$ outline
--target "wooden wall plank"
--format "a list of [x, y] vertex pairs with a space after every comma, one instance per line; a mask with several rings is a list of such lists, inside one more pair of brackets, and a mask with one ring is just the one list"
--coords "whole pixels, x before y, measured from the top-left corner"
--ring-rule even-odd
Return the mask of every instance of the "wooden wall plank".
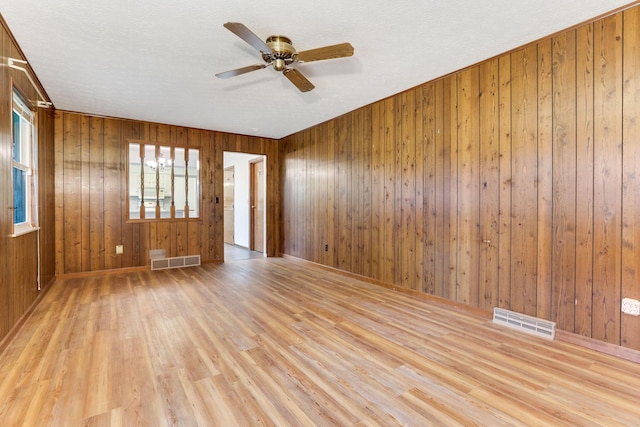
[[479, 115], [482, 119], [479, 124], [479, 129], [480, 169], [479, 220], [480, 228], [478, 238], [480, 242], [478, 289], [478, 306], [487, 310], [491, 310], [498, 305], [499, 261], [498, 256], [500, 200], [499, 99], [499, 61], [495, 59], [481, 64], [479, 68]]
[[562, 330], [573, 330], [574, 326], [575, 289], [576, 195], [576, 87], [575, 83], [576, 65], [576, 31], [570, 31], [553, 38], [553, 124], [553, 151], [549, 150], [548, 154], [553, 153], [553, 256], [545, 263], [552, 268], [552, 290], [551, 300], [540, 305], [551, 308], [551, 313], [544, 313], [546, 317], [554, 320]]
[[[64, 232], [65, 228], [64, 213], [65, 174], [64, 167], [57, 167], [54, 172], [55, 178], [55, 234], [57, 238], [55, 240], [55, 253], [56, 275], [60, 275], [66, 271], [65, 266], [65, 247]], [[60, 165], [64, 164], [65, 154], [64, 148], [65, 130], [65, 113], [57, 112], [55, 117], [54, 132], [54, 144], [55, 146], [54, 159], [56, 165]]]
[[[403, 225], [403, 215], [405, 215], [405, 210], [402, 197], [403, 173], [402, 119], [403, 106], [406, 102], [406, 98], [403, 98], [403, 94], [394, 97], [394, 106], [392, 112], [395, 139], [394, 144], [394, 159], [395, 163], [393, 167], [393, 190], [391, 193], [394, 201], [393, 220], [393, 234], [398, 236], [397, 239], [403, 242], [405, 237]], [[396, 245], [394, 249], [394, 277], [392, 283], [400, 285], [406, 285], [406, 256], [407, 248], [404, 243], [401, 245]]]
[[326, 255], [327, 259], [327, 266], [336, 267], [336, 229], [335, 214], [337, 205], [336, 194], [336, 175], [333, 173], [334, 169], [336, 151], [335, 140], [335, 124], [332, 120], [331, 122], [324, 124], [327, 149], [327, 180], [326, 184], [327, 192], [327, 223], [326, 240], [325, 242], [328, 246], [328, 250]]
[[89, 219], [87, 222], [89, 229], [89, 241], [87, 245], [90, 251], [90, 262], [87, 270], [91, 271], [104, 270], [105, 266], [104, 229], [103, 230], [104, 195], [103, 191], [104, 185], [104, 148], [103, 119], [93, 117], [89, 118], [89, 145], [86, 150], [89, 156], [89, 189], [86, 191], [90, 198], [89, 203]]
[[317, 129], [308, 129], [306, 138], [309, 148], [309, 160], [307, 163], [307, 171], [311, 185], [307, 194], [307, 220], [305, 224], [310, 235], [310, 243], [308, 246], [309, 254], [308, 258], [315, 262], [319, 262], [322, 255], [322, 232], [319, 227], [313, 225], [322, 223], [317, 213], [322, 210], [321, 179], [321, 173], [322, 167], [320, 157], [319, 138], [317, 134]]
[[313, 240], [314, 236], [312, 227], [310, 227], [313, 205], [314, 178], [312, 174], [313, 153], [311, 145], [310, 130], [308, 129], [303, 132], [304, 136], [299, 147], [303, 156], [299, 159], [300, 189], [299, 194], [301, 201], [298, 205], [303, 206], [303, 210], [300, 213], [300, 220], [298, 224], [301, 233], [305, 235], [305, 242], [299, 246], [299, 257], [307, 259], [313, 259], [315, 252], [314, 244]]
[[[148, 264], [148, 239], [144, 239], [140, 232], [145, 225], [141, 223], [125, 222], [123, 225], [123, 230], [122, 243], [124, 248], [124, 252], [122, 256], [122, 267], [131, 267]], [[140, 122], [130, 121], [124, 121], [121, 123], [122, 137], [126, 146], [128, 139], [140, 140], [141, 130], [142, 126]], [[124, 180], [122, 184], [125, 188], [129, 187], [125, 177], [123, 177]], [[124, 158], [128, 158], [125, 151]]]
[[279, 142], [271, 139], [263, 139], [263, 147], [261, 152], [256, 154], [264, 154], [266, 157], [266, 162], [265, 169], [267, 174], [266, 191], [267, 196], [266, 213], [266, 256], [280, 256], [283, 252], [282, 248], [284, 239], [281, 228], [282, 221], [281, 200], [281, 184], [280, 165]]
[[318, 196], [318, 205], [314, 212], [314, 222], [309, 226], [313, 227], [317, 224], [320, 224], [316, 231], [316, 245], [317, 249], [316, 262], [323, 264], [327, 264], [328, 250], [325, 250], [325, 244], [329, 241], [327, 236], [329, 227], [328, 221], [330, 208], [329, 203], [328, 187], [329, 167], [327, 135], [327, 125], [316, 128], [316, 137], [318, 141], [315, 145], [316, 150], [318, 171], [316, 179], [316, 189]]
[[384, 194], [385, 178], [384, 173], [385, 169], [384, 142], [384, 104], [379, 102], [372, 105], [372, 133], [371, 142], [372, 146], [371, 157], [371, 269], [370, 277], [382, 277], [384, 265], [383, 259], [384, 253]]
[[498, 263], [499, 267], [498, 298], [500, 308], [511, 308], [511, 261], [512, 221], [512, 147], [512, 91], [511, 54], [499, 57], [499, 153], [500, 159], [499, 163], [500, 171], [499, 215]]
[[447, 133], [444, 125], [445, 109], [445, 89], [443, 80], [434, 82], [434, 110], [435, 144], [434, 153], [435, 187], [433, 196], [435, 205], [432, 211], [435, 216], [434, 223], [434, 247], [435, 257], [433, 294], [441, 297], [445, 297], [445, 282], [448, 276], [448, 267], [447, 263], [448, 255], [448, 247], [444, 244], [448, 238], [446, 218], [447, 206], [447, 191], [444, 190], [447, 184], [446, 170], [446, 154], [448, 150], [447, 140], [444, 139]]
[[423, 248], [423, 277], [421, 289], [424, 293], [435, 294], [437, 272], [439, 267], [437, 249], [437, 237], [436, 233], [438, 213], [437, 207], [438, 185], [442, 181], [438, 179], [437, 156], [438, 148], [437, 139], [438, 129], [436, 123], [436, 86], [433, 82], [422, 86], [422, 93], [420, 97], [422, 101], [422, 119], [423, 139], [422, 172], [423, 198], [422, 202], [423, 210], [422, 234]]
[[372, 110], [371, 106], [366, 106], [363, 110], [362, 124], [363, 128], [361, 149], [362, 147], [362, 168], [361, 172], [362, 180], [362, 210], [363, 214], [362, 229], [363, 236], [361, 242], [362, 250], [359, 255], [362, 259], [361, 268], [363, 276], [371, 277], [372, 265], [372, 185], [371, 159], [372, 157]]
[[212, 183], [213, 179], [212, 172], [212, 163], [211, 148], [214, 144], [213, 139], [214, 132], [204, 132], [200, 139], [203, 146], [201, 150], [202, 157], [201, 162], [201, 192], [202, 210], [201, 215], [202, 221], [202, 225], [198, 231], [200, 242], [200, 247], [198, 250], [202, 259], [208, 260], [212, 259], [211, 254], [210, 233], [211, 234], [213, 227], [212, 213], [210, 207], [215, 205], [215, 195]]
[[90, 221], [91, 217], [90, 204], [92, 197], [90, 190], [91, 155], [91, 143], [89, 127], [90, 123], [89, 117], [82, 116], [80, 120], [80, 179], [81, 191], [79, 195], [80, 201], [80, 210], [78, 214], [80, 221], [79, 225], [80, 229], [81, 266], [82, 270], [90, 270], [91, 262], [90, 229]]
[[533, 45], [512, 53], [512, 126], [513, 130], [512, 141], [512, 236], [511, 267], [512, 273], [511, 306], [512, 310], [529, 315], [536, 315], [536, 289], [537, 219], [535, 214], [537, 210], [537, 198], [530, 196], [536, 193], [537, 169], [537, 57], [537, 46]]
[[621, 237], [622, 206], [621, 202], [622, 170], [622, 48], [621, 38], [622, 24], [621, 13], [599, 21], [594, 28], [594, 49], [596, 61], [594, 66], [594, 221], [596, 225], [594, 229], [594, 258], [593, 325], [592, 336], [603, 341], [616, 344], [620, 343], [620, 329]]
[[[396, 166], [394, 102], [393, 98], [389, 98], [383, 101], [385, 135], [384, 136], [384, 150], [385, 160], [384, 171], [385, 175], [384, 192], [384, 220], [383, 233], [384, 237], [383, 268], [382, 280], [388, 283], [395, 283], [395, 273], [396, 269], [395, 260], [396, 235], [395, 231], [395, 164]], [[339, 199], [336, 204], [339, 205]]]
[[538, 231], [537, 236], [537, 255], [536, 316], [542, 318], [553, 318], [551, 306], [552, 302], [552, 264], [553, 228], [553, 173], [554, 169], [553, 144], [553, 111], [554, 81], [552, 64], [555, 64], [552, 53], [552, 40], [548, 39], [538, 43], [538, 137], [538, 149], [537, 212]]
[[[283, 184], [282, 211], [287, 212], [294, 207], [291, 197], [292, 193], [291, 188], [293, 184], [293, 180], [290, 176], [293, 172], [291, 165], [294, 156], [293, 149], [294, 138], [286, 138], [283, 142], [281, 147], [280, 154], [283, 159], [286, 159], [286, 168], [284, 160], [281, 165], [282, 169], [280, 173], [283, 178]], [[282, 225], [284, 235], [293, 235], [291, 228], [292, 215], [284, 215]], [[284, 243], [283, 247], [284, 253], [293, 254], [288, 243], [297, 240], [293, 239]]]
[[350, 130], [350, 121], [345, 117], [338, 119], [338, 126], [336, 126], [336, 165], [335, 163], [337, 197], [336, 233], [337, 267], [351, 272], [352, 239], [351, 206], [351, 186], [352, 178], [351, 174], [352, 154], [352, 148]]
[[479, 120], [479, 67], [473, 67], [457, 74], [458, 124], [458, 168], [457, 172], [458, 182], [458, 200], [456, 216], [458, 221], [457, 258], [457, 280], [458, 288], [457, 301], [465, 304], [478, 306], [479, 252], [480, 239], [479, 228], [480, 220], [479, 215], [480, 207], [479, 200], [480, 192], [479, 183], [480, 155], [479, 134], [480, 127]]
[[[638, 172], [640, 168], [640, 99], [640, 8], [637, 7], [623, 12], [623, 56], [624, 60], [623, 71], [623, 134], [622, 138], [624, 142], [622, 211], [624, 215], [622, 219], [622, 272], [621, 296], [640, 300], [640, 267], [637, 262], [640, 257], [640, 176]], [[640, 348], [640, 318], [622, 314], [620, 327], [621, 343], [624, 347]]]
[[308, 146], [305, 142], [307, 133], [304, 133], [303, 139], [297, 142], [297, 148], [299, 155], [297, 159], [297, 178], [295, 191], [297, 196], [296, 206], [299, 206], [298, 219], [296, 223], [296, 228], [298, 235], [303, 236], [303, 240], [298, 242], [297, 255], [303, 259], [308, 251], [309, 235], [309, 228], [305, 225], [308, 221], [308, 214], [309, 210], [307, 194], [309, 181], [307, 174]]
[[82, 271], [82, 254], [81, 238], [82, 224], [78, 219], [81, 214], [82, 191], [81, 182], [81, 116], [70, 114], [65, 116], [63, 135], [64, 164], [63, 177], [64, 184], [63, 207], [61, 220], [64, 221], [64, 264], [77, 266], [78, 271]]
[[400, 232], [402, 243], [398, 260], [401, 266], [401, 272], [398, 284], [411, 289], [416, 289], [416, 275], [415, 271], [416, 265], [416, 236], [415, 232], [416, 226], [416, 153], [415, 130], [415, 117], [413, 112], [415, 103], [415, 91], [406, 91], [400, 96], [401, 102], [397, 124], [397, 128], [400, 133], [399, 156], [398, 172], [400, 179]]
[[363, 208], [364, 175], [363, 174], [364, 167], [363, 140], [364, 109], [358, 109], [349, 119], [352, 131], [351, 158], [350, 166], [352, 170], [350, 182], [348, 185], [350, 189], [350, 203], [349, 216], [352, 222], [351, 234], [352, 250], [350, 254], [351, 271], [363, 275], [363, 262], [364, 258], [361, 255], [363, 250], [364, 226], [365, 214]]
[[576, 163], [579, 167], [576, 180], [576, 215], [576, 291], [574, 327], [574, 333], [586, 336], [591, 336], [592, 325], [593, 289], [593, 250], [594, 204], [594, 141], [593, 126], [594, 110], [593, 99], [594, 77], [593, 24], [588, 24], [576, 30], [576, 143]]
[[300, 214], [304, 213], [304, 205], [301, 203], [300, 192], [298, 184], [301, 178], [299, 168], [300, 158], [299, 147], [301, 143], [299, 140], [292, 140], [293, 152], [296, 153], [296, 157], [291, 161], [291, 171], [293, 182], [294, 184], [290, 187], [291, 195], [291, 206], [298, 210], [297, 215], [290, 220], [290, 230], [300, 237], [301, 235], [301, 239], [296, 239], [296, 241], [291, 242], [290, 253], [295, 256], [299, 256], [300, 251], [299, 247], [303, 245], [305, 241], [305, 237], [300, 232], [299, 221], [300, 223]]
[[167, 222], [162, 221], [155, 224], [156, 228], [156, 237], [155, 246], [151, 249], [165, 249], [167, 254], [173, 255], [176, 254], [175, 250], [176, 247], [174, 243], [176, 236], [171, 233], [171, 227], [173, 223]]
[[[55, 260], [55, 247], [56, 243], [55, 224], [55, 145], [54, 140], [55, 112], [52, 108], [45, 111], [40, 111], [38, 115], [38, 163], [39, 168], [38, 173], [39, 212], [40, 238], [40, 282], [42, 291], [54, 282], [56, 269]], [[14, 270], [19, 271], [19, 267], [13, 267]]]
[[[103, 124], [104, 130], [104, 198], [105, 202], [104, 219], [105, 269], [122, 268], [122, 256], [115, 253], [115, 246], [122, 244], [122, 230], [124, 210], [123, 177], [124, 168], [123, 159], [124, 142], [121, 133], [121, 121], [114, 119], [105, 119]], [[75, 272], [76, 270], [71, 269], [66, 272]]]
[[445, 232], [443, 249], [445, 256], [444, 264], [445, 268], [444, 297], [456, 301], [458, 297], [457, 266], [458, 242], [458, 219], [456, 215], [458, 198], [457, 164], [458, 148], [457, 122], [458, 118], [457, 113], [458, 104], [457, 93], [457, 80], [455, 75], [445, 78], [444, 85], [444, 122], [445, 135], [444, 144], [445, 148], [444, 157], [444, 173], [445, 177], [444, 194], [444, 202], [445, 216], [444, 220]]
[[423, 90], [421, 86], [413, 90], [414, 106], [413, 110], [414, 134], [416, 135], [415, 142], [415, 158], [414, 162], [415, 166], [414, 176], [415, 184], [415, 226], [412, 231], [415, 236], [415, 266], [414, 270], [415, 278], [414, 289], [418, 290], [422, 290], [424, 283], [424, 249], [425, 245], [424, 226], [424, 153], [426, 141], [425, 132], [423, 128], [423, 119], [424, 115], [423, 106]]

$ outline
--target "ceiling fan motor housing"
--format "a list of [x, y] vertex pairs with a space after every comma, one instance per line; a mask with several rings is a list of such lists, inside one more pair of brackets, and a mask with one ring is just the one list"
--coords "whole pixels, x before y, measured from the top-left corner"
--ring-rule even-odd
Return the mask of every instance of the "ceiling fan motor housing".
[[282, 71], [289, 65], [296, 61], [297, 52], [293, 46], [291, 40], [287, 37], [280, 35], [272, 35], [267, 38], [266, 43], [273, 53], [263, 53], [262, 56], [265, 61], [269, 63], [273, 62], [274, 69], [278, 71]]

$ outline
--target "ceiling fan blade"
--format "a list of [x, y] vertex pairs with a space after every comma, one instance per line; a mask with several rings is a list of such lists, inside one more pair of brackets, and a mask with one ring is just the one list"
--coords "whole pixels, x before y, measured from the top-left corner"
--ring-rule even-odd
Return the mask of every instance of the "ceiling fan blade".
[[257, 70], [262, 69], [268, 66], [268, 64], [256, 64], [240, 68], [219, 73], [218, 72], [215, 76], [219, 78], [228, 78], [247, 73], [253, 71]]
[[292, 68], [288, 68], [283, 71], [283, 74], [302, 92], [306, 92], [312, 90], [315, 86], [301, 73], [296, 69]]
[[353, 46], [349, 43], [342, 43], [340, 44], [332, 45], [304, 51], [298, 53], [297, 60], [300, 62], [308, 62], [320, 60], [331, 59], [352, 56], [354, 52]]
[[273, 53], [267, 44], [257, 36], [242, 23], [232, 22], [226, 22], [223, 26], [229, 30], [242, 39], [250, 45], [256, 49], [261, 52], [269, 53]]

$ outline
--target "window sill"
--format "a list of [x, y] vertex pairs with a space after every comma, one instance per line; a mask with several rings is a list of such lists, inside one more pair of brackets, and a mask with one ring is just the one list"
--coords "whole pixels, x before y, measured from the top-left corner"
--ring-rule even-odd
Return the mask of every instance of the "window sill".
[[10, 237], [17, 237], [34, 232], [40, 230], [40, 227], [25, 227], [15, 231], [12, 235], [11, 233]]

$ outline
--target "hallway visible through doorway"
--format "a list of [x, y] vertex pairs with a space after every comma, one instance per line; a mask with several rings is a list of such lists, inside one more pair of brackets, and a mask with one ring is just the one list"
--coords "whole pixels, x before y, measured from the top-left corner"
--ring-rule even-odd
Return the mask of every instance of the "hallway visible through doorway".
[[266, 206], [267, 202], [266, 185], [266, 156], [251, 154], [231, 152], [224, 152], [224, 188], [225, 192], [224, 199], [224, 227], [225, 243], [258, 252], [262, 255], [265, 251], [268, 231], [265, 226], [266, 222]]

